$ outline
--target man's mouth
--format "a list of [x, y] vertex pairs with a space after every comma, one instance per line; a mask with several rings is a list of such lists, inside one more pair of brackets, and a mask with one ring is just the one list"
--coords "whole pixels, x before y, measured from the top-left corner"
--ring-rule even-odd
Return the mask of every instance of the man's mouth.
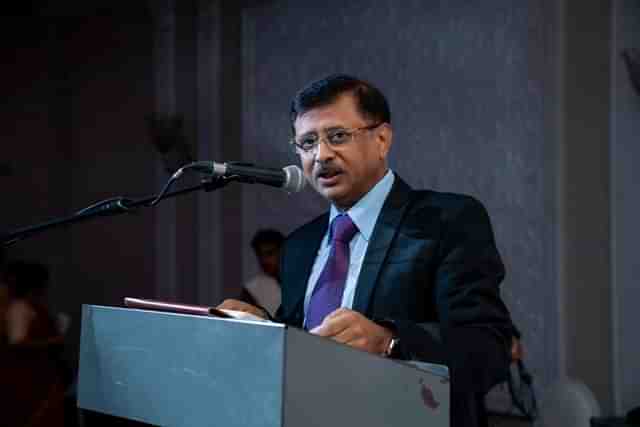
[[342, 173], [341, 171], [334, 169], [325, 169], [327, 170], [322, 170], [316, 174], [317, 179], [319, 183], [326, 186], [329, 185], [333, 185], [337, 182], [338, 178]]

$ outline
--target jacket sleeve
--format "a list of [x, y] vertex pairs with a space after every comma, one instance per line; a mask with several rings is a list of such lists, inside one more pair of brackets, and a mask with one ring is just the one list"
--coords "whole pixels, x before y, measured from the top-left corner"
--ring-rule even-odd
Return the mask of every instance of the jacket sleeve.
[[504, 268], [496, 247], [488, 214], [479, 201], [465, 195], [459, 203], [441, 211], [442, 232], [435, 275], [434, 297], [436, 302], [438, 318], [438, 324], [421, 324], [403, 320], [394, 321], [394, 327], [399, 340], [399, 357], [445, 364], [449, 366], [453, 387], [484, 394], [495, 384], [504, 380], [508, 371], [512, 330], [510, 316], [499, 295], [499, 285], [504, 277]]

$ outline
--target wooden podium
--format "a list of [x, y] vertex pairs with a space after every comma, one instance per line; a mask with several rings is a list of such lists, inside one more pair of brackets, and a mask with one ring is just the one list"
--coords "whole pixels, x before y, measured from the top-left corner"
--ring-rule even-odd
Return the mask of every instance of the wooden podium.
[[449, 426], [449, 385], [445, 367], [433, 365], [418, 367], [372, 355], [281, 324], [245, 321], [132, 309], [83, 305], [78, 396], [78, 404], [81, 408], [162, 426], [287, 427], [374, 427]]

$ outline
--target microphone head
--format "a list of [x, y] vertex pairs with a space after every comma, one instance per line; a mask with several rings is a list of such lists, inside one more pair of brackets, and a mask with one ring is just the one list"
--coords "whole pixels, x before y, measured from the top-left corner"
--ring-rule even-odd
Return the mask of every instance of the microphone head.
[[294, 193], [299, 192], [304, 189], [306, 184], [306, 180], [300, 167], [294, 165], [290, 165], [282, 168], [286, 175], [286, 181], [281, 187], [290, 193]]

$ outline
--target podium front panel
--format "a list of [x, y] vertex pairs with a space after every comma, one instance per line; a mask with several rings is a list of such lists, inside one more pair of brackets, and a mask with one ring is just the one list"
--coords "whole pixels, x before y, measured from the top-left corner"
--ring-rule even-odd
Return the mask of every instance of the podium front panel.
[[356, 426], [379, 427], [448, 427], [450, 423], [449, 412], [449, 383], [447, 367], [431, 364], [428, 369], [372, 355], [339, 343], [294, 329], [289, 329], [286, 336], [285, 390], [284, 427], [352, 427]]
[[162, 426], [202, 426], [251, 427], [255, 426], [282, 427], [284, 326], [151, 311], [84, 305], [83, 309], [78, 394], [78, 407]]

